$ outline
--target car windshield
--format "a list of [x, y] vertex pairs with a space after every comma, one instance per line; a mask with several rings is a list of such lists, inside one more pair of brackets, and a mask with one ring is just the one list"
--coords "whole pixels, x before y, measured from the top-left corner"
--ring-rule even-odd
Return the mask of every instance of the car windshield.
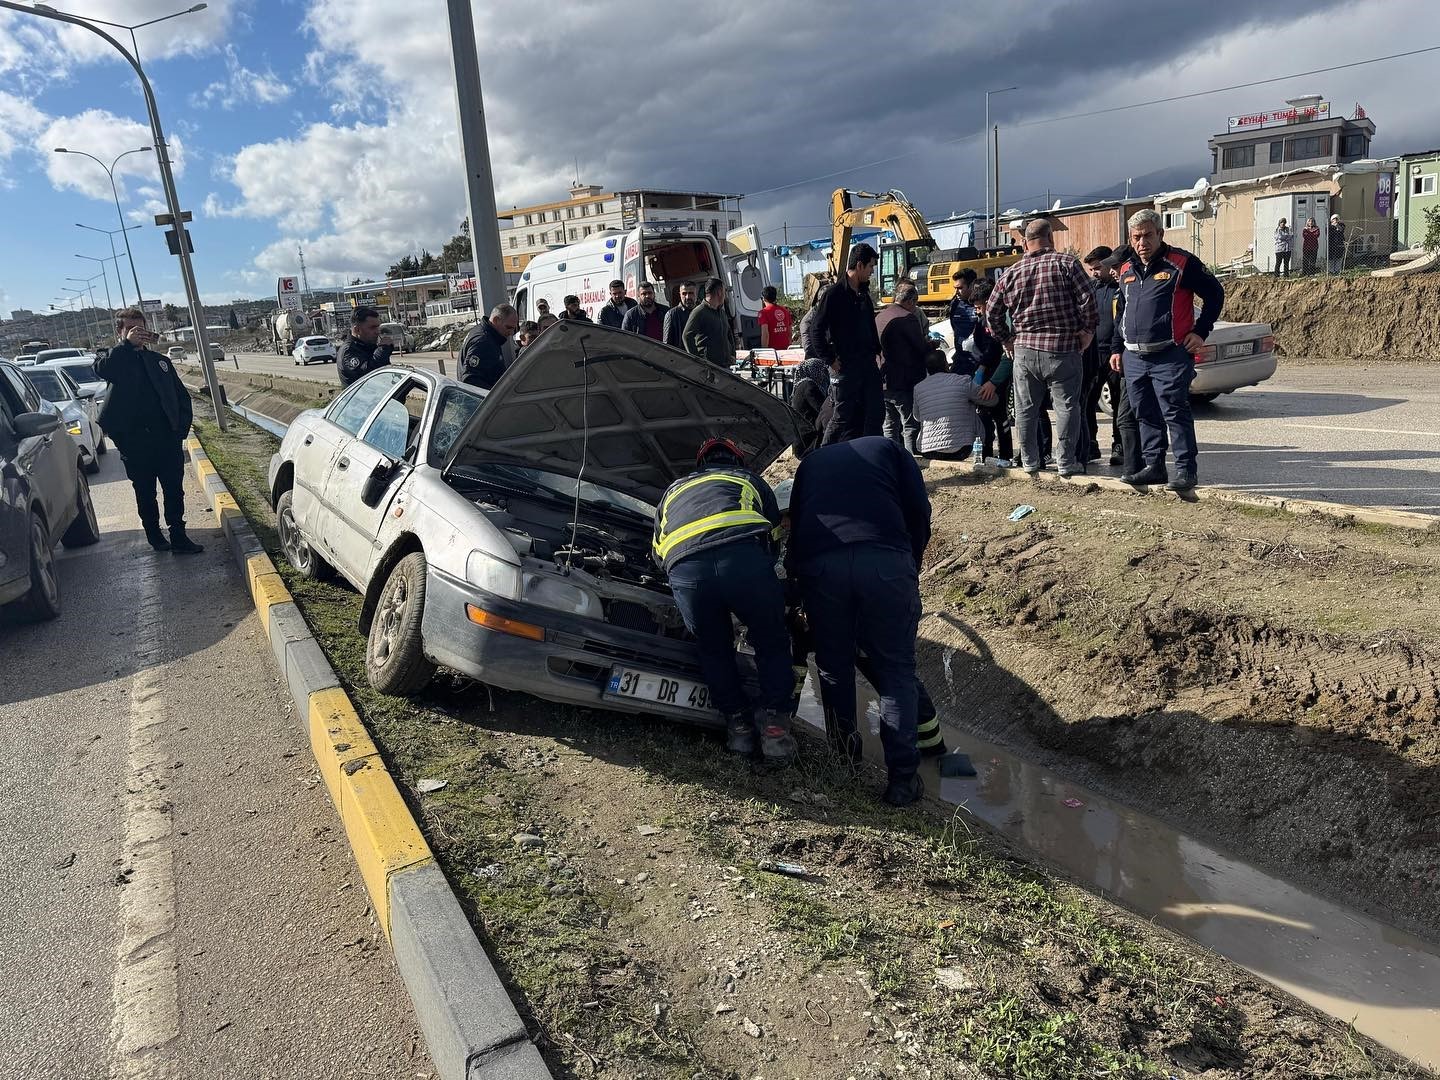
[[78, 383], [97, 382], [105, 381], [99, 377], [94, 368], [93, 364], [88, 363], [65, 364], [64, 369], [68, 375]]
[[40, 363], [63, 359], [81, 357], [85, 355], [82, 350], [74, 348], [65, 348], [61, 349], [43, 350], [36, 354]]
[[64, 383], [63, 377], [54, 371], [40, 370], [35, 370], [27, 373], [27, 376], [38, 392], [48, 401], [53, 403], [57, 402], [68, 401], [72, 395]]

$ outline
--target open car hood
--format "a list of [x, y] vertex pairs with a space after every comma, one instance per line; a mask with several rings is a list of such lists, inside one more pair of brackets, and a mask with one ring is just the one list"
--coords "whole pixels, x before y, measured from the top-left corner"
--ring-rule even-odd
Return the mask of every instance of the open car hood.
[[589, 323], [561, 321], [546, 329], [502, 375], [453, 445], [445, 463], [445, 471], [499, 461], [577, 477], [595, 483], [656, 505], [671, 482], [694, 471], [697, 448], [709, 437], [724, 436], [736, 442], [746, 454], [748, 467], [760, 472], [799, 437], [799, 422], [789, 407], [758, 386], [702, 360], [645, 337]]

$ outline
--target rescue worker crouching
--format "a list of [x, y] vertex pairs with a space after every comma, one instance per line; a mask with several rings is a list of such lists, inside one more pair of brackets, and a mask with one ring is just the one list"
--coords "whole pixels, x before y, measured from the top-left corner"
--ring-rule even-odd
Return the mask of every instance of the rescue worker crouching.
[[[742, 450], [728, 438], [712, 438], [703, 443], [697, 455], [697, 472], [671, 484], [657, 506], [653, 553], [666, 573], [683, 620], [697, 641], [701, 668], [714, 704], [725, 718], [728, 750], [748, 757], [757, 747], [765, 764], [789, 765], [798, 751], [791, 729], [792, 681], [783, 589], [775, 570], [775, 541], [781, 515], [769, 485], [746, 467]], [[754, 650], [761, 698], [754, 706], [749, 702], [738, 671], [732, 618], [744, 625]]]

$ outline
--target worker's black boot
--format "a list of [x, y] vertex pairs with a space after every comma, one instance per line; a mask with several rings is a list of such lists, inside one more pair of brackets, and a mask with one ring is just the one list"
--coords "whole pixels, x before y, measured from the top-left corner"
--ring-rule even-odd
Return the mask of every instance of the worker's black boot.
[[883, 801], [892, 806], [899, 807], [907, 806], [919, 801], [924, 796], [925, 788], [923, 781], [917, 773], [907, 777], [897, 778], [892, 775], [882, 796]]
[[726, 715], [727, 750], [738, 755], [750, 757], [755, 754], [757, 747], [757, 738], [753, 715], [748, 711]]
[[1121, 478], [1123, 482], [1137, 486], [1143, 486], [1164, 485], [1168, 479], [1168, 474], [1163, 464], [1156, 465], [1147, 465], [1138, 472], [1124, 475]]
[[147, 523], [143, 525], [146, 538], [151, 547], [157, 551], [167, 551], [171, 549], [171, 545], [157, 523]]
[[760, 730], [760, 750], [763, 763], [770, 766], [781, 767], [793, 764], [798, 754], [798, 745], [790, 730], [792, 717], [785, 713], [772, 709], [759, 712], [758, 719]]
[[204, 551], [204, 547], [190, 539], [183, 527], [172, 527], [170, 531], [170, 548], [174, 554], [198, 554]]

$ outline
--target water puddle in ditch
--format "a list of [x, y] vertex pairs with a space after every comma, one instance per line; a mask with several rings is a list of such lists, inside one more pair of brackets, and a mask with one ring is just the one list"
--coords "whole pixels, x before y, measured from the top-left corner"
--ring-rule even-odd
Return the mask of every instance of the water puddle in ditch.
[[[921, 764], [928, 793], [954, 805], [1065, 871], [1070, 877], [1218, 953], [1314, 1007], [1344, 1021], [1381, 1044], [1431, 1069], [1440, 1065], [1440, 948], [1284, 881], [1139, 812], [945, 723], [944, 695], [933, 685], [947, 745], [971, 755], [978, 777], [940, 779], [934, 759]], [[877, 708], [869, 686], [857, 679], [862, 732], [869, 760], [883, 762], [879, 739], [869, 730]], [[799, 716], [814, 727], [824, 729], [811, 671]]]

